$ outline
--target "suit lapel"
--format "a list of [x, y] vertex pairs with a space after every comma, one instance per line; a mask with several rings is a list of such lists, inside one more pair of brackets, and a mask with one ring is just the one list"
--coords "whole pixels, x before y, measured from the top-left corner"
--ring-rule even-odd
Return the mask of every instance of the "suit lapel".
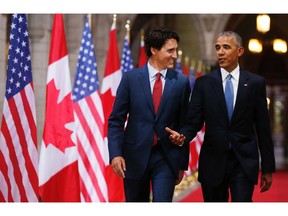
[[155, 114], [153, 102], [152, 97], [150, 83], [148, 69], [146, 65], [143, 70], [139, 73], [139, 79], [140, 85], [141, 85], [146, 96], [147, 101], [149, 105], [149, 107], [154, 114]]
[[226, 113], [227, 120], [228, 120], [228, 116], [227, 111], [225, 98], [223, 89], [222, 78], [221, 73], [219, 68], [218, 71], [217, 69], [213, 75], [212, 73], [212, 75], [216, 81], [217, 82], [212, 82], [213, 88], [217, 98], [218, 98], [219, 103], [221, 110], [222, 108], [222, 113]]
[[236, 115], [238, 109], [239, 109], [244, 102], [245, 98], [249, 88], [249, 86], [247, 82], [249, 78], [248, 74], [245, 71], [241, 70], [240, 69], [240, 74], [239, 78], [238, 89], [237, 94], [236, 101], [233, 113], [232, 120], [235, 112]]
[[[171, 90], [172, 90], [176, 80], [177, 72], [169, 69], [167, 71], [165, 84], [164, 89], [161, 100], [159, 108], [158, 113], [159, 114], [161, 113], [165, 106], [165, 104], [168, 100], [168, 98], [170, 94]], [[157, 118], [159, 115], [157, 115], [156, 118], [157, 120]]]

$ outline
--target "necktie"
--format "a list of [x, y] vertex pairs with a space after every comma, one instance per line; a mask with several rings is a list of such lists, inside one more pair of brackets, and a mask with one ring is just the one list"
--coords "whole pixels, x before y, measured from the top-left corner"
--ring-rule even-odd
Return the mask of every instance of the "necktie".
[[[155, 113], [157, 114], [161, 99], [162, 95], [162, 85], [161, 74], [159, 71], [156, 75], [156, 79], [154, 85], [152, 96], [154, 107]], [[153, 145], [157, 144], [157, 139], [158, 141], [157, 135], [158, 134], [154, 133], [153, 141]]]
[[230, 73], [227, 77], [226, 82], [225, 91], [225, 95], [226, 105], [229, 119], [230, 121], [232, 116], [233, 110], [233, 105], [234, 97], [232, 81], [231, 80], [232, 76]]
[[159, 71], [156, 75], [156, 79], [154, 85], [152, 97], [153, 99], [154, 109], [156, 114], [157, 114], [161, 99], [162, 95], [162, 85], [161, 74]]

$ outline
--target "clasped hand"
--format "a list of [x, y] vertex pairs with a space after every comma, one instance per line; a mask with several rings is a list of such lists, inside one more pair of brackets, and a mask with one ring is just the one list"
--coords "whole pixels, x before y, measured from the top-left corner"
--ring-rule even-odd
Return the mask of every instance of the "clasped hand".
[[169, 139], [171, 140], [173, 144], [180, 146], [182, 146], [183, 145], [186, 138], [183, 134], [179, 134], [178, 132], [173, 130], [168, 127], [166, 127], [165, 130], [169, 133], [170, 133]]

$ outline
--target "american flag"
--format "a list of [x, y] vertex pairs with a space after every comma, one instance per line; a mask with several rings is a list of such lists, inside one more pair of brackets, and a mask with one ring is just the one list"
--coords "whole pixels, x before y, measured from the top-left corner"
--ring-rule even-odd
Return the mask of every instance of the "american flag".
[[96, 58], [94, 54], [94, 44], [93, 46], [91, 31], [89, 26], [88, 17], [87, 17], [83, 31], [81, 45], [79, 53], [74, 85], [72, 95], [74, 106], [75, 127], [76, 133], [79, 156], [78, 163], [80, 178], [81, 201], [88, 202], [108, 202], [108, 195], [107, 186], [105, 178], [105, 162], [106, 164], [104, 155], [108, 155], [108, 149], [104, 142], [104, 116], [102, 104], [99, 93], [99, 84], [97, 70]]
[[38, 161], [37, 138], [35, 103], [35, 99], [32, 78], [31, 57], [30, 55], [27, 22], [25, 14], [13, 14], [10, 33], [9, 37], [10, 41], [9, 45], [6, 90], [5, 96], [0, 137], [0, 201], [13, 202], [38, 202]]
[[[187, 176], [188, 175], [195, 173], [194, 172], [198, 170], [198, 166], [199, 156], [202, 144], [204, 139], [205, 131], [205, 123], [200, 131], [198, 131], [198, 132], [194, 138], [190, 143], [190, 154], [188, 170], [185, 172]], [[190, 83], [191, 93], [192, 94], [194, 88], [195, 80], [197, 77], [195, 79], [195, 63], [193, 60], [190, 67], [190, 72], [189, 79]], [[200, 77], [202, 73], [201, 71], [198, 73]], [[198, 67], [198, 72], [199, 70], [202, 67]]]
[[195, 65], [192, 63], [189, 69], [189, 79], [191, 91], [191, 93], [193, 92], [195, 80]]
[[128, 35], [126, 35], [124, 39], [124, 43], [123, 48], [121, 62], [121, 69], [122, 73], [124, 73], [133, 69], [133, 60], [131, 55], [131, 51], [129, 45], [128, 39]]
[[181, 62], [181, 58], [179, 58], [181, 57], [177, 58], [176, 62], [175, 69], [177, 72], [182, 73], [183, 72], [182, 69]]

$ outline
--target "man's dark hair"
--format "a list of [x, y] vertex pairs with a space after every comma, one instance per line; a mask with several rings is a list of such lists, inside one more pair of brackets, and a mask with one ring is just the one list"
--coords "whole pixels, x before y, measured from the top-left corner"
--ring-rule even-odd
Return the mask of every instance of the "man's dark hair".
[[179, 44], [180, 39], [177, 33], [173, 31], [163, 27], [159, 27], [154, 29], [153, 29], [144, 40], [146, 54], [148, 58], [152, 56], [151, 49], [151, 47], [156, 48], [154, 49], [160, 50], [165, 43], [167, 39], [175, 39]]

